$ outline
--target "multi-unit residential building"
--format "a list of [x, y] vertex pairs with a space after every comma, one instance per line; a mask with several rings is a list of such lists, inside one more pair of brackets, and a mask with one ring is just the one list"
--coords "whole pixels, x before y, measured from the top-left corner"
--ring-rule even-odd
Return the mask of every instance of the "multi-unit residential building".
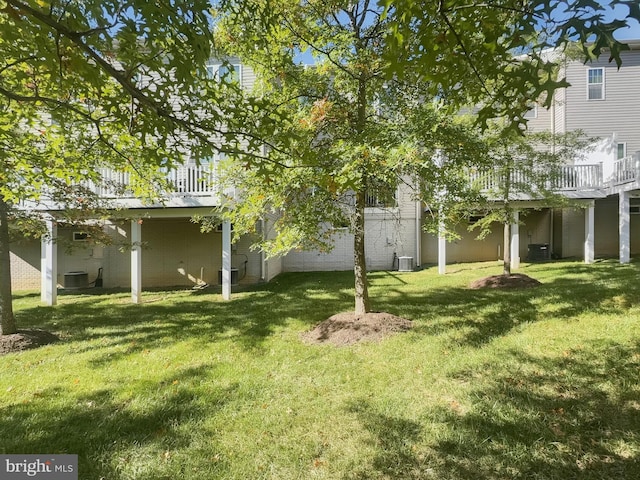
[[[578, 164], [564, 166], [557, 189], [564, 195], [576, 201], [577, 208], [549, 208], [535, 199], [520, 203], [522, 214], [519, 225], [514, 225], [512, 258], [516, 261], [531, 254], [531, 246], [544, 245], [550, 258], [583, 257], [588, 263], [595, 257], [619, 257], [621, 262], [628, 262], [631, 253], [640, 252], [640, 217], [640, 201], [638, 194], [640, 167], [640, 96], [636, 95], [640, 87], [640, 41], [630, 41], [630, 50], [622, 53], [622, 66], [619, 70], [615, 63], [609, 63], [605, 55], [597, 61], [585, 64], [577, 61], [566, 61], [560, 74], [566, 76], [571, 87], [556, 91], [549, 110], [536, 106], [529, 114], [528, 128], [532, 131], [549, 131], [559, 133], [581, 130], [588, 136], [598, 139], [595, 150]], [[460, 231], [462, 238], [446, 246], [448, 261], [465, 261], [499, 259], [502, 242], [502, 230], [497, 225], [495, 232], [483, 241], [475, 241], [473, 235]], [[437, 248], [435, 239], [424, 236], [421, 260], [428, 263], [437, 261]]]
[[[145, 205], [138, 199], [120, 195], [111, 199], [118, 208], [103, 227], [115, 239], [113, 247], [94, 246], [77, 230], [54, 225], [53, 219], [48, 226], [52, 237], [63, 238], [76, 247], [67, 252], [48, 240], [18, 242], [12, 246], [11, 257], [14, 289], [41, 289], [44, 302], [55, 303], [57, 287], [73, 288], [100, 285], [107, 287], [131, 287], [134, 301], [139, 301], [141, 288], [177, 286], [223, 285], [223, 294], [229, 295], [231, 284], [268, 281], [283, 271], [347, 270], [353, 268], [353, 239], [347, 230], [336, 232], [334, 250], [330, 253], [293, 251], [283, 257], [267, 259], [261, 252], [249, 250], [253, 239], [243, 238], [231, 245], [231, 227], [227, 222], [213, 232], [202, 233], [198, 225], [191, 221], [195, 215], [210, 215], [213, 207], [220, 205], [214, 165], [197, 165], [193, 161], [168, 172], [174, 190], [164, 204]], [[590, 136], [600, 139], [596, 150], [583, 163], [564, 166], [557, 190], [576, 201], [571, 208], [551, 208], [539, 199], [531, 198], [515, 204], [521, 213], [520, 220], [512, 228], [512, 256], [514, 268], [535, 249], [544, 248], [543, 258], [583, 257], [589, 263], [596, 257], [619, 257], [621, 262], [628, 262], [632, 253], [640, 252], [640, 147], [640, 47], [639, 41], [630, 43], [631, 50], [622, 53], [623, 66], [619, 69], [605, 59], [588, 64], [566, 61], [563, 71], [572, 87], [556, 92], [551, 109], [535, 108], [529, 113], [528, 129], [562, 132], [580, 129]], [[447, 262], [499, 260], [502, 256], [503, 234], [501, 225], [496, 224], [493, 232], [481, 241], [461, 226], [458, 240], [448, 241], [423, 231], [425, 206], [415, 200], [410, 189], [400, 186], [393, 205], [379, 205], [373, 197], [366, 212], [367, 265], [371, 269], [409, 269], [437, 263], [443, 273]], [[252, 88], [255, 78], [252, 70], [238, 63], [234, 68], [243, 87]], [[270, 223], [266, 220], [262, 226], [262, 235], [270, 235]], [[134, 245], [129, 249], [119, 249], [118, 244]]]

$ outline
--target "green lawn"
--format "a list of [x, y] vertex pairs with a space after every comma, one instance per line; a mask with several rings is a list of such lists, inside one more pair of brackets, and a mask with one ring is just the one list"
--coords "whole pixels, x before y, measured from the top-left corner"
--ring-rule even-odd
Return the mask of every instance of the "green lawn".
[[440, 277], [434, 267], [415, 273], [378, 272], [371, 274], [373, 307], [415, 320], [414, 330], [379, 342], [340, 348], [303, 345], [298, 335], [334, 313], [352, 309], [352, 273], [287, 274], [260, 288], [237, 294], [227, 303], [211, 292], [177, 291], [146, 292], [143, 305], [130, 305], [128, 293], [60, 296], [58, 307], [40, 307], [38, 294], [17, 292], [14, 306], [20, 327], [42, 327], [62, 335], [64, 342], [34, 350], [0, 357], [0, 453], [77, 453], [81, 479], [506, 479], [639, 479], [640, 471], [640, 264], [621, 266], [612, 261], [588, 265], [566, 262], [522, 266], [521, 271], [543, 282], [541, 288], [513, 291], [468, 291], [469, 281], [502, 271], [496, 263], [451, 265], [448, 274]]

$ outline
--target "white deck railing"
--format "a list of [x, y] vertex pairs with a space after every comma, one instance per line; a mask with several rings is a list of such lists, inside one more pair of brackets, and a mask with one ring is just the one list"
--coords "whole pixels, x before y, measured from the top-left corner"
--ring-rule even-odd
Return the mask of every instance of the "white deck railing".
[[591, 165], [569, 165], [561, 166], [554, 180], [553, 190], [561, 191], [592, 190], [602, 188], [604, 184], [602, 164], [593, 164]]
[[[592, 165], [569, 165], [561, 166], [554, 172], [545, 175], [547, 179], [543, 188], [558, 192], [586, 190], [592, 190], [604, 187], [602, 167], [599, 163]], [[470, 181], [482, 191], [500, 190], [505, 184], [501, 177], [502, 173], [497, 169], [469, 173]], [[534, 177], [536, 173], [530, 173], [524, 170], [512, 170], [510, 174], [510, 183], [514, 192], [526, 190], [535, 190], [538, 182]]]
[[630, 155], [616, 161], [615, 160], [612, 180], [613, 185], [619, 185], [636, 181], [640, 178], [640, 159]]
[[[200, 166], [179, 166], [167, 171], [164, 180], [168, 183], [161, 185], [165, 190], [164, 195], [173, 196], [215, 196], [219, 191], [216, 173], [213, 165], [202, 165]], [[103, 168], [100, 172], [102, 180], [100, 186], [90, 181], [83, 185], [103, 198], [125, 199], [134, 198], [131, 175], [127, 172], [121, 172]]]

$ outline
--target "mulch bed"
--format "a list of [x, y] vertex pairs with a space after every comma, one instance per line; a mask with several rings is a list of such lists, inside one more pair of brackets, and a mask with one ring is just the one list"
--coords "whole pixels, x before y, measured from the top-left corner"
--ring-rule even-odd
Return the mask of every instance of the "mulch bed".
[[412, 321], [384, 312], [373, 312], [365, 314], [356, 314], [351, 312], [337, 314], [320, 323], [312, 330], [302, 334], [302, 340], [309, 344], [331, 344], [337, 346], [345, 346], [365, 341], [378, 341], [396, 333], [405, 332], [411, 329], [413, 325]]
[[472, 289], [497, 288], [530, 288], [540, 286], [541, 282], [526, 275], [522, 274], [513, 274], [509, 275], [496, 275], [487, 277], [473, 281], [468, 287]]
[[36, 329], [26, 329], [20, 330], [16, 334], [0, 335], [0, 355], [15, 352], [31, 349], [57, 342], [60, 340], [57, 336], [47, 331]]

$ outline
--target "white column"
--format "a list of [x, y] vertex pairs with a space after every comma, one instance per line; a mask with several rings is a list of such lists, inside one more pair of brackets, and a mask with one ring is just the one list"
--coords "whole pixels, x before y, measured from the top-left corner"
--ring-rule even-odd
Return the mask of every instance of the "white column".
[[224, 220], [222, 224], [222, 296], [224, 300], [229, 300], [231, 297], [231, 225], [228, 220]]
[[630, 209], [629, 192], [620, 192], [619, 197], [619, 258], [620, 263], [630, 263]]
[[513, 211], [513, 223], [511, 226], [511, 269], [518, 269], [520, 266], [520, 247], [519, 224], [519, 211]]
[[421, 265], [421, 261], [422, 251], [421, 247], [422, 235], [422, 202], [417, 200], [416, 205], [415, 235], [416, 246], [415, 253], [415, 264], [418, 269]]
[[138, 220], [131, 220], [131, 240], [132, 244], [131, 255], [131, 296], [132, 302], [137, 304], [141, 302], [142, 286], [142, 248], [141, 244], [142, 240], [142, 234], [141, 230], [142, 226], [142, 222]]
[[592, 202], [585, 210], [585, 228], [584, 251], [584, 262], [588, 264], [593, 263], [594, 259], [594, 230], [595, 232], [594, 223], [594, 206]]
[[42, 237], [41, 242], [41, 301], [47, 305], [57, 305], [57, 245], [55, 240], [57, 235], [57, 224], [51, 219], [46, 221], [47, 235]]
[[438, 242], [438, 274], [446, 274], [446, 240], [444, 228], [444, 225], [441, 223], [439, 227]]

